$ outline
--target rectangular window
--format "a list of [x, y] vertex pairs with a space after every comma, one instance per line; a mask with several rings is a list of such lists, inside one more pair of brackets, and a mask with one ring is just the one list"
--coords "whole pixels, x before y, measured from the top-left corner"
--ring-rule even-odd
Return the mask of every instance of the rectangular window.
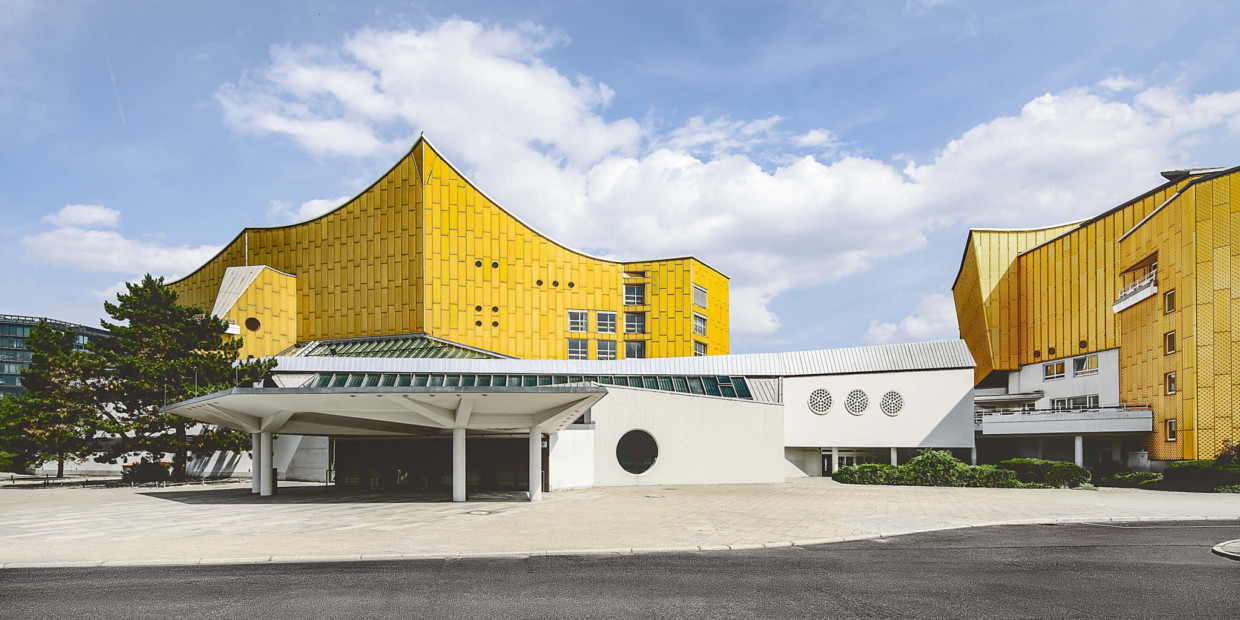
[[707, 308], [708, 295], [706, 289], [695, 284], [693, 287], [693, 304], [699, 307]]
[[645, 287], [641, 284], [626, 284], [624, 287], [624, 305], [645, 305]]
[[629, 341], [625, 343], [625, 357], [632, 359], [645, 357], [645, 341]]
[[1176, 352], [1176, 340], [1175, 331], [1165, 333], [1164, 338], [1164, 349], [1165, 354], [1170, 354]]
[[1177, 419], [1168, 419], [1166, 422], [1166, 441], [1170, 442], [1177, 441]]
[[638, 313], [625, 313], [625, 333], [632, 333], [641, 334], [646, 333], [645, 318], [645, 313], [636, 312]]
[[1063, 379], [1065, 372], [1065, 365], [1063, 361], [1044, 363], [1044, 380]]
[[1079, 357], [1074, 359], [1074, 376], [1090, 375], [1098, 373], [1098, 355], [1087, 355], [1089, 356]]
[[1164, 378], [1165, 386], [1165, 393], [1169, 395], [1171, 394], [1175, 394], [1177, 390], [1176, 379], [1176, 372], [1170, 372], [1165, 374]]
[[695, 334], [705, 336], [707, 332], [707, 319], [706, 317], [695, 313], [693, 317], [694, 325], [693, 330]]
[[616, 359], [616, 342], [611, 340], [597, 340], [597, 359], [602, 360], [612, 360]]
[[1166, 314], [1176, 311], [1176, 303], [1175, 290], [1174, 289], [1167, 291], [1164, 295], [1164, 306]]
[[616, 312], [597, 311], [596, 314], [596, 328], [598, 333], [616, 333]]
[[580, 339], [568, 339], [568, 359], [573, 360], [583, 360], [588, 359], [588, 340]]
[[705, 343], [694, 341], [694, 356], [703, 356], [707, 355], [707, 346]]
[[573, 332], [584, 332], [588, 331], [588, 314], [586, 311], [574, 310], [568, 310], [568, 331]]

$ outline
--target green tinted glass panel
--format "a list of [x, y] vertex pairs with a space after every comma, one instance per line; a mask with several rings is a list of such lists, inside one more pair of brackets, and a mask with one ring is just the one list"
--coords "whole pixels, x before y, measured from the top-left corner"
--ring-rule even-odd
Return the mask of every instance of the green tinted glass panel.
[[701, 379], [697, 377], [688, 377], [687, 379], [691, 394], [705, 394]]
[[316, 383], [316, 387], [326, 387], [330, 385], [332, 377], [331, 375], [320, 375]]
[[601, 384], [608, 385], [613, 385], [613, 377], [609, 376], [599, 376], [597, 381]]
[[716, 378], [720, 386], [727, 385], [731, 385], [731, 381], [730, 377], [724, 376], [718, 376]]
[[733, 384], [735, 387], [738, 397], [742, 398], [751, 399], [752, 397], [745, 378], [741, 377], [733, 377]]
[[[522, 376], [518, 375], [508, 375], [508, 386], [514, 387], [523, 385], [523, 380]], [[529, 383], [529, 385], [533, 385], [535, 383]]]
[[384, 375], [381, 380], [380, 385], [384, 387], [390, 387], [395, 385], [396, 375]]
[[545, 376], [537, 376], [537, 385], [541, 386], [550, 385], [552, 384], [552, 377], [543, 375]]
[[428, 375], [420, 374], [415, 376], [413, 385], [419, 387], [427, 386], [429, 382], [429, 379]]
[[672, 379], [675, 391], [685, 393], [689, 392], [689, 389], [687, 381], [685, 377], [681, 377], [672, 377]]
[[737, 394], [733, 386], [729, 385], [720, 384], [719, 386], [722, 396], [731, 398], [735, 398]]
[[553, 383], [557, 385], [562, 384], [568, 383], [568, 377], [561, 375], [556, 375], [553, 379]]
[[665, 391], [673, 391], [673, 387], [671, 377], [662, 376], [658, 377], [659, 389]]
[[536, 386], [538, 383], [538, 377], [530, 375], [532, 376], [524, 376], [522, 383], [523, 386]]
[[647, 389], [658, 389], [658, 382], [656, 378], [648, 376], [643, 378], [643, 387]]
[[579, 376], [571, 376], [567, 379], [569, 383], [580, 383], [583, 381], [583, 377]]
[[460, 385], [460, 375], [448, 375], [445, 378], [444, 386], [455, 387]]
[[507, 385], [507, 376], [503, 375], [494, 375], [492, 382], [492, 386], [499, 387], [503, 387]]
[[350, 375], [347, 385], [349, 387], [356, 387], [360, 386], [366, 375]]
[[460, 385], [466, 387], [471, 387], [475, 385], [475, 375], [462, 375]]
[[719, 390], [718, 383], [714, 377], [703, 377], [702, 379], [705, 385], [705, 390], [708, 395], [719, 396], [721, 395]]
[[367, 387], [374, 387], [378, 386], [380, 381], [381, 377], [380, 375], [366, 375], [364, 385]]
[[342, 387], [347, 383], [348, 375], [338, 374], [333, 377], [331, 385], [333, 387]]
[[476, 386], [487, 387], [491, 385], [491, 375], [478, 375], [476, 378]]
[[429, 383], [430, 386], [444, 386], [444, 375], [431, 375]]
[[599, 383], [599, 377], [595, 376], [586, 376], [582, 378], [584, 379], [584, 381], [595, 383]]
[[411, 385], [412, 375], [400, 375], [397, 377], [397, 381], [396, 385], [399, 387], [406, 387]]

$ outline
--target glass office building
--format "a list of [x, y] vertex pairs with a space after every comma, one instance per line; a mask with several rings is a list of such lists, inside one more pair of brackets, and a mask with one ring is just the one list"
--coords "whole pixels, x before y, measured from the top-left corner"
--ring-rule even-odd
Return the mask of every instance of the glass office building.
[[23, 390], [21, 383], [21, 371], [30, 365], [31, 353], [26, 346], [26, 340], [34, 326], [41, 321], [46, 321], [58, 327], [70, 329], [76, 333], [75, 348], [86, 349], [87, 343], [110, 335], [106, 330], [39, 317], [7, 315], [0, 315], [0, 397], [20, 394]]

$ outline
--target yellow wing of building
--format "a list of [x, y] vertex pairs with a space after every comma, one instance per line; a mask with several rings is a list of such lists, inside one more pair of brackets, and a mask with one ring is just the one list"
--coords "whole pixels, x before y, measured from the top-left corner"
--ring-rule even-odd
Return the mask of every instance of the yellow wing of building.
[[[421, 334], [512, 357], [550, 359], [599, 359], [727, 354], [729, 350], [729, 279], [696, 258], [686, 257], [626, 263], [592, 257], [554, 242], [506, 212], [439, 154], [425, 138], [419, 138], [409, 153], [361, 194], [329, 213], [296, 225], [245, 229], [205, 265], [170, 285], [184, 305], [210, 309], [234, 322], [244, 344], [241, 355], [271, 355], [308, 341]], [[263, 267], [225, 307], [218, 307], [227, 274], [246, 267]]]

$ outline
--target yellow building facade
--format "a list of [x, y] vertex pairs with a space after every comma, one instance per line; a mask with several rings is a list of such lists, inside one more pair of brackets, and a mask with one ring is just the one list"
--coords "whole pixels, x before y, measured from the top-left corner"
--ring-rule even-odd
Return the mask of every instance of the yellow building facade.
[[[366, 190], [337, 209], [306, 222], [280, 227], [246, 228], [205, 265], [170, 285], [184, 305], [210, 309], [233, 322], [244, 343], [241, 355], [270, 356], [305, 342], [421, 334], [505, 356], [540, 359], [610, 359], [727, 354], [729, 350], [729, 278], [693, 257], [622, 263], [588, 256], [550, 240], [505, 211], [443, 158], [425, 138], [420, 138], [408, 154]], [[248, 280], [250, 266], [267, 268]]]
[[974, 381], [980, 386], [1026, 367], [1052, 365], [1046, 374], [1073, 372], [1054, 363], [1117, 350], [1120, 403], [1146, 404], [1153, 413], [1153, 432], [1146, 442], [1150, 460], [1211, 459], [1223, 449], [1223, 439], [1240, 440], [1240, 420], [1233, 411], [1240, 398], [1240, 370], [1233, 351], [1240, 352], [1240, 202], [1232, 202], [1240, 189], [1240, 168], [1166, 173], [1169, 182], [1092, 219], [1039, 230], [971, 230], [953, 290], [962, 337], [978, 363]]

